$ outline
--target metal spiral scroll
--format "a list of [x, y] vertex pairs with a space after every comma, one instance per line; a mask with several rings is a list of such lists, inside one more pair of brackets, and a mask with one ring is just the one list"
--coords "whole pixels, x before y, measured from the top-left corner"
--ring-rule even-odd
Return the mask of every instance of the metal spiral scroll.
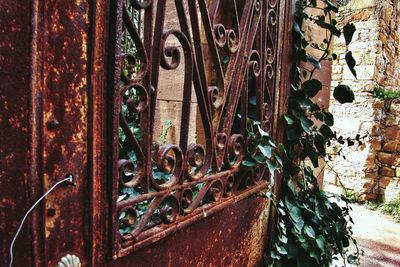
[[[244, 167], [243, 160], [256, 151], [251, 148], [253, 140], [247, 135], [246, 122], [249, 112], [249, 96], [256, 97], [251, 104], [256, 106], [258, 120], [265, 131], [271, 132], [273, 125], [273, 108], [275, 93], [278, 14], [279, 0], [262, 1], [258, 0], [178, 0], [174, 1], [158, 0], [156, 7], [151, 0], [118, 0], [117, 35], [128, 34], [135, 47], [135, 53], [120, 52], [116, 57], [116, 99], [118, 111], [113, 115], [119, 130], [125, 134], [124, 144], [131, 156], [119, 158], [114, 171], [113, 181], [113, 224], [114, 238], [113, 255], [115, 259], [128, 254], [204, 217], [243, 198], [268, 187], [268, 173], [264, 165], [259, 163], [253, 167]], [[183, 91], [179, 134], [180, 138], [178, 144], [152, 144], [157, 96], [163, 84], [160, 74], [161, 69], [172, 76], [183, 69], [184, 73], [183, 88], [176, 88]], [[189, 143], [189, 113], [191, 109], [192, 92], [196, 94], [197, 102], [201, 117], [200, 127], [204, 130], [205, 139], [200, 143]], [[128, 120], [129, 113], [139, 118], [140, 138], [134, 131]], [[177, 14], [176, 21], [180, 23], [174, 28], [166, 28], [167, 14]], [[178, 39], [178, 45], [169, 45], [168, 38]], [[124, 102], [126, 110], [120, 108]]]

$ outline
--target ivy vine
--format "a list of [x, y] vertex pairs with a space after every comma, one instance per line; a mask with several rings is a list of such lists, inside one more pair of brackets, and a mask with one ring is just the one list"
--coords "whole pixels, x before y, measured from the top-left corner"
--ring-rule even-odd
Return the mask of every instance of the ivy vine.
[[[356, 138], [348, 138], [338, 137], [332, 129], [334, 122], [334, 117], [326, 108], [318, 105], [313, 99], [322, 89], [322, 83], [315, 76], [315, 72], [322, 68], [322, 62], [336, 60], [338, 56], [332, 52], [331, 47], [334, 36], [339, 37], [343, 34], [346, 44], [349, 45], [356, 29], [354, 24], [348, 23], [341, 30], [333, 15], [338, 12], [338, 7], [328, 0], [297, 0], [296, 5], [293, 35], [295, 58], [294, 67], [294, 75], [290, 89], [287, 113], [283, 116], [286, 123], [286, 133], [284, 146], [279, 146], [279, 154], [282, 159], [283, 175], [284, 182], [282, 186], [283, 197], [278, 199], [270, 193], [267, 194], [277, 209], [278, 216], [276, 241], [269, 257], [269, 266], [330, 266], [335, 258], [342, 257], [345, 267], [347, 263], [358, 265], [361, 252], [358, 248], [356, 240], [352, 236], [352, 219], [350, 215], [351, 207], [337, 195], [330, 195], [319, 188], [314, 171], [319, 166], [319, 159], [328, 157], [325, 147], [344, 143], [345, 139], [349, 145], [353, 145], [355, 140], [361, 142], [358, 134]], [[354, 94], [350, 87], [344, 84], [339, 84], [333, 91], [334, 98], [340, 103], [352, 103], [354, 99]], [[305, 23], [316, 25], [326, 32], [326, 38], [320, 43], [308, 39], [303, 29]], [[345, 56], [346, 63], [353, 75], [357, 77], [355, 69], [356, 63], [350, 50]], [[317, 50], [321, 56], [317, 58], [309, 51]], [[354, 244], [354, 251], [350, 251], [350, 244]]]

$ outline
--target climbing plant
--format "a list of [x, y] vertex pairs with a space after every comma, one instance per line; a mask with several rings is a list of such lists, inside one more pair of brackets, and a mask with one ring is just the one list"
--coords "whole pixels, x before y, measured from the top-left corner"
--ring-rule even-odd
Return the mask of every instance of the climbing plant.
[[[326, 147], [337, 143], [342, 144], [344, 139], [336, 136], [332, 128], [334, 121], [333, 115], [324, 107], [319, 106], [313, 99], [322, 89], [322, 83], [315, 76], [315, 72], [322, 69], [322, 62], [336, 60], [337, 56], [331, 50], [333, 38], [343, 36], [348, 46], [356, 29], [354, 25], [349, 23], [340, 28], [333, 15], [338, 12], [337, 6], [328, 0], [297, 0], [296, 5], [293, 38], [295, 58], [292, 82], [288, 102], [288, 109], [284, 117], [286, 124], [286, 133], [284, 145], [280, 145], [276, 151], [280, 155], [283, 172], [282, 196], [278, 199], [270, 193], [267, 194], [277, 209], [277, 238], [269, 257], [269, 266], [330, 266], [333, 260], [338, 257], [342, 257], [344, 264], [349, 263], [358, 265], [360, 253], [356, 241], [352, 236], [350, 211], [351, 207], [338, 196], [328, 194], [318, 187], [315, 171], [319, 164], [318, 159], [327, 157]], [[350, 103], [354, 101], [354, 94], [350, 87], [344, 84], [340, 84], [333, 90], [333, 97], [340, 103]], [[307, 37], [304, 30], [305, 25], [316, 25], [327, 35], [320, 43]], [[355, 62], [351, 50], [345, 54], [345, 60], [352, 74], [356, 77]], [[349, 248], [352, 243], [355, 245], [354, 252], [350, 252]], [[351, 143], [355, 142], [350, 138]]]
[[373, 93], [374, 97], [379, 99], [383, 101], [384, 103], [384, 110], [387, 112], [389, 112], [391, 108], [391, 103], [392, 105], [393, 101], [398, 100], [400, 99], [400, 92], [398, 91], [391, 91], [386, 89], [382, 87], [375, 87]]

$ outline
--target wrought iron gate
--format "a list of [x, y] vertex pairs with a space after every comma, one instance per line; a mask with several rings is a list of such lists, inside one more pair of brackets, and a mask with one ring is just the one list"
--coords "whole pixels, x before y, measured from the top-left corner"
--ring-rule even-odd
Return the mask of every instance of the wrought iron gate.
[[[114, 164], [113, 179], [113, 222], [114, 242], [113, 257], [118, 258], [144, 246], [151, 244], [167, 235], [206, 217], [268, 187], [269, 175], [264, 163], [242, 164], [247, 154], [261, 153], [251, 146], [259, 136], [254, 136], [253, 127], [259, 127], [272, 134], [276, 84], [276, 66], [279, 1], [204, 1], [173, 1], [159, 0], [154, 8], [151, 1], [119, 1], [116, 7], [115, 40], [115, 56], [113, 122], [113, 160]], [[161, 69], [167, 70], [172, 75], [183, 78], [182, 88], [174, 88], [178, 92], [182, 90], [179, 144], [155, 144], [154, 127], [157, 99], [161, 87], [166, 86], [160, 74]], [[205, 139], [188, 144], [192, 91], [196, 94]], [[261, 123], [252, 125], [251, 120]], [[185, 67], [177, 69], [181, 63]]]
[[[285, 108], [290, 64], [291, 2], [283, 0], [129, 0], [85, 1], [36, 1], [29, 7], [30, 21], [18, 21], [19, 27], [28, 26], [23, 38], [30, 38], [29, 49], [17, 48], [30, 64], [26, 73], [30, 78], [20, 100], [25, 103], [27, 116], [19, 121], [29, 142], [20, 144], [19, 157], [33, 164], [17, 174], [32, 178], [30, 186], [20, 180], [20, 189], [32, 203], [64, 173], [72, 173], [76, 179], [76, 189], [61, 188], [46, 199], [45, 205], [34, 212], [30, 226], [31, 232], [22, 236], [20, 242], [32, 243], [32, 251], [17, 260], [17, 264], [33, 262], [35, 266], [54, 266], [64, 254], [76, 254], [84, 265], [103, 266], [185, 266], [193, 265], [224, 266], [259, 265], [262, 261], [263, 249], [268, 238], [267, 225], [274, 215], [268, 216], [268, 202], [253, 195], [272, 188], [269, 170], [263, 162], [249, 161], [260, 153], [255, 144], [260, 137], [257, 129], [278, 139], [282, 134], [278, 118]], [[1, 218], [9, 215], [13, 223], [0, 231], [9, 237], [19, 219], [18, 213], [8, 209], [1, 209]], [[1, 192], [12, 186], [11, 180], [4, 179]], [[2, 247], [1, 256], [7, 262], [9, 253]], [[13, 94], [2, 94], [2, 98], [13, 102]], [[1, 139], [0, 146], [5, 148], [11, 140]], [[25, 211], [24, 202], [15, 200], [16, 205]], [[17, 57], [6, 55], [5, 59], [16, 63]], [[5, 197], [11, 200], [18, 197], [8, 192]], [[166, 130], [172, 126], [175, 132], [174, 137]], [[174, 122], [160, 127], [167, 118]], [[11, 7], [11, 13], [18, 13], [18, 7]], [[22, 244], [17, 245], [17, 251], [22, 251]], [[7, 90], [14, 88], [10, 81]], [[166, 105], [173, 111], [167, 114]], [[23, 0], [18, 6], [28, 5]]]

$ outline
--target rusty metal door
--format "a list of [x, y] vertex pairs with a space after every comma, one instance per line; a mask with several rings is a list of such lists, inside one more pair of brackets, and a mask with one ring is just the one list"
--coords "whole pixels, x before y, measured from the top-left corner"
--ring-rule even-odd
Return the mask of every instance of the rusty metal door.
[[292, 0], [176, 0], [40, 1], [2, 3], [1, 19], [1, 57], [2, 99], [0, 123], [1, 131], [0, 149], [2, 168], [0, 183], [1, 201], [0, 206], [1, 266], [8, 264], [10, 242], [23, 215], [33, 202], [54, 184], [70, 174], [74, 177], [74, 186], [60, 185], [36, 208], [17, 240], [14, 250], [14, 265], [56, 266], [65, 255], [73, 255], [85, 266], [258, 266], [263, 264], [263, 254], [270, 235], [268, 226], [273, 219], [268, 202], [255, 194], [272, 188], [271, 175], [263, 162], [248, 162], [246, 157], [258, 151], [251, 145], [258, 137], [252, 130], [259, 127], [279, 141], [283, 132], [278, 117], [285, 111], [290, 66], [289, 61]]

